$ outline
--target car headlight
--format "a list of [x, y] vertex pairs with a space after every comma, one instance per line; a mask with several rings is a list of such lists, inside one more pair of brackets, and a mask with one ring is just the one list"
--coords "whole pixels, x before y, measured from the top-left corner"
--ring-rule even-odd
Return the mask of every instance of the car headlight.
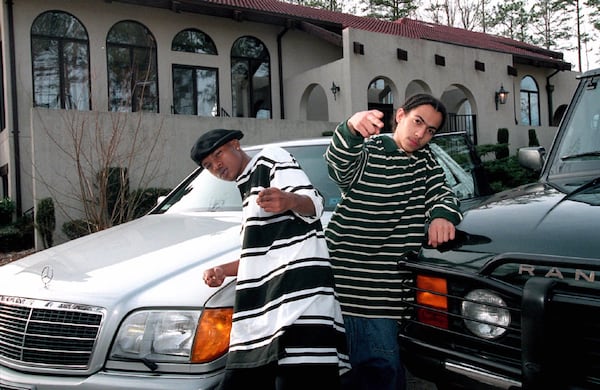
[[461, 313], [464, 318], [465, 325], [473, 334], [486, 339], [491, 339], [499, 337], [505, 333], [511, 320], [511, 316], [506, 304], [502, 298], [489, 290], [477, 289], [470, 292], [466, 295], [461, 307]]
[[173, 362], [189, 360], [200, 313], [200, 311], [156, 310], [158, 311], [138, 311], [127, 317], [120, 328], [111, 352], [111, 358], [146, 359], [154, 361], [168, 361]]
[[209, 299], [202, 310], [180, 309], [146, 309], [133, 312], [125, 318], [118, 331], [108, 360], [117, 361], [139, 361], [151, 367], [158, 363], [205, 363], [210, 362], [226, 354], [228, 350], [233, 312], [233, 303], [235, 284], [233, 281], [217, 290]]

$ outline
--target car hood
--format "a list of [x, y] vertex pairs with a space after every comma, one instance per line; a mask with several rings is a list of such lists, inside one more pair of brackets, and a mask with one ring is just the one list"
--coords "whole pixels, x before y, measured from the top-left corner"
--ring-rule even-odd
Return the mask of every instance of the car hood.
[[[600, 251], [600, 242], [598, 234], [598, 221], [600, 221], [600, 189], [588, 191], [570, 197], [548, 185], [536, 183], [497, 194], [479, 206], [465, 212], [464, 220], [457, 226], [457, 240], [450, 245], [443, 247], [441, 251], [457, 250], [485, 254], [515, 253], [542, 254], [587, 258], [595, 258]], [[565, 221], [577, 221], [577, 224], [565, 223]]]
[[[154, 297], [152, 302], [157, 303], [162, 296], [165, 302], [171, 300], [183, 283], [190, 284], [197, 290], [211, 290], [202, 283], [202, 271], [208, 266], [207, 262], [222, 263], [237, 259], [239, 245], [240, 213], [197, 213], [184, 215], [148, 215], [136, 220], [50, 248], [0, 267], [0, 295], [8, 293], [22, 297], [33, 297], [108, 306], [121, 298], [146, 295]], [[178, 304], [185, 304], [186, 298], [182, 296], [178, 298]], [[193, 299], [195, 303], [199, 303], [197, 294]]]

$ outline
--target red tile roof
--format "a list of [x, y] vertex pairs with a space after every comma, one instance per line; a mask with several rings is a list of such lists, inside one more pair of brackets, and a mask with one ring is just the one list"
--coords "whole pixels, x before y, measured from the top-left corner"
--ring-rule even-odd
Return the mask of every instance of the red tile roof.
[[227, 11], [252, 15], [252, 20], [270, 22], [290, 20], [297, 20], [309, 22], [340, 33], [342, 28], [351, 28], [373, 32], [400, 36], [415, 39], [422, 39], [510, 54], [515, 62], [566, 70], [571, 70], [571, 64], [564, 62], [562, 53], [548, 50], [532, 45], [504, 37], [405, 18], [392, 22], [376, 19], [292, 4], [276, 0], [179, 0], [175, 1], [167, 0], [123, 0], [123, 2], [154, 6], [165, 8], [177, 8], [184, 11], [210, 14], [222, 16], [227, 15]]

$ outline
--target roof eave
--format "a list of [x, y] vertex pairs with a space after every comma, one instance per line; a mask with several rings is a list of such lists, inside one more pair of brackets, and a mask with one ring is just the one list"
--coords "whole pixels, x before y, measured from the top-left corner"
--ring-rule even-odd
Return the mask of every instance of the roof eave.
[[195, 0], [155, 0], [151, 1], [145, 0], [104, 0], [108, 2], [114, 2], [130, 4], [147, 7], [166, 9], [178, 13], [189, 13], [220, 17], [232, 19], [238, 21], [247, 21], [280, 26], [285, 27], [289, 27], [302, 22], [310, 23], [321, 28], [335, 33], [341, 35], [343, 28], [343, 24], [315, 19], [295, 16], [273, 12], [220, 4], [211, 1]]
[[522, 55], [513, 55], [513, 63], [515, 64], [528, 65], [538, 67], [548, 68], [553, 69], [564, 71], [568, 71], [572, 70], [572, 64], [561, 60], [549, 59], [541, 59], [541, 58]]

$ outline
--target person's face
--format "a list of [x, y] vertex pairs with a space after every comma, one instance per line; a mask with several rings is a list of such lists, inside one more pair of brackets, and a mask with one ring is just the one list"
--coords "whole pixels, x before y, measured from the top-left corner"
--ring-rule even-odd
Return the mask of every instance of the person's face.
[[234, 181], [243, 171], [249, 160], [248, 156], [240, 147], [239, 140], [234, 139], [217, 148], [210, 154], [202, 160], [202, 167], [207, 170], [212, 174], [220, 179], [228, 181]]
[[397, 126], [394, 132], [393, 138], [398, 146], [407, 153], [411, 153], [425, 146], [431, 139], [441, 124], [442, 120], [442, 114], [435, 110], [430, 104], [426, 104], [418, 106], [407, 112], [401, 108], [397, 110], [396, 115]]

